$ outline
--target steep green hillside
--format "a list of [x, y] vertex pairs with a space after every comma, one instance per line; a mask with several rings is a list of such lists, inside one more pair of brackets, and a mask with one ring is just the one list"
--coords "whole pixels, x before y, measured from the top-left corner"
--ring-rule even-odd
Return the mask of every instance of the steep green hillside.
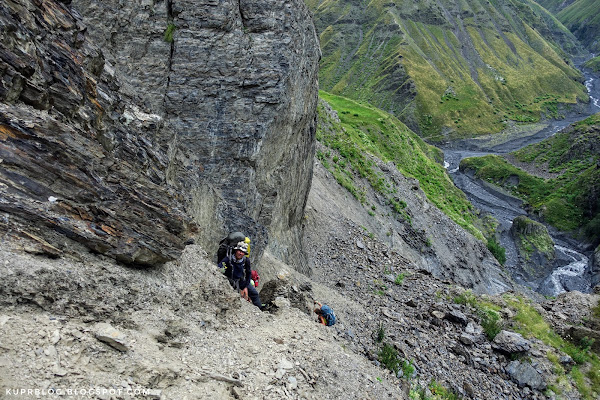
[[457, 223], [481, 239], [483, 235], [472, 225], [475, 219], [472, 206], [462, 191], [455, 187], [442, 165], [443, 155], [439, 149], [427, 144], [395, 117], [374, 107], [356, 102], [350, 99], [320, 91], [320, 97], [327, 102], [339, 117], [339, 122], [328, 115], [322, 104], [318, 109], [319, 115], [317, 138], [329, 151], [320, 151], [316, 154], [325, 167], [331, 171], [338, 182], [347, 189], [361, 202], [365, 202], [364, 194], [355, 182], [356, 177], [366, 178], [374, 190], [387, 199], [388, 203], [401, 218], [405, 217], [404, 204], [395, 198], [391, 184], [384, 175], [377, 173], [373, 162], [366, 154], [374, 156], [385, 162], [393, 162], [400, 172], [406, 176], [418, 179], [429, 200]]
[[441, 0], [435, 2], [431, 0], [306, 0], [313, 11], [323, 53], [320, 70], [320, 86], [329, 92], [368, 102], [395, 115], [428, 141], [438, 142], [502, 131], [508, 120], [523, 122], [538, 121], [542, 115], [559, 116], [559, 103], [573, 104], [587, 98], [580, 73], [571, 66], [561, 48], [575, 53], [578, 48], [574, 37], [547, 12], [532, 1], [494, 0], [490, 2]]
[[511, 154], [525, 166], [554, 175], [554, 178], [545, 179], [531, 175], [509, 163], [504, 157], [492, 156], [466, 159], [461, 162], [461, 169], [472, 168], [476, 170], [476, 176], [506, 188], [525, 200], [534, 212], [538, 213], [549, 223], [562, 230], [569, 231], [580, 229], [583, 235], [597, 244], [600, 240], [600, 114], [596, 114], [537, 144], [529, 146]]
[[600, 1], [596, 0], [576, 0], [572, 1], [554, 0], [539, 0], [538, 3], [550, 11], [591, 51], [595, 53], [600, 52]]
[[591, 69], [591, 70], [596, 72], [600, 72], [600, 57], [596, 57], [589, 60], [585, 63], [584, 62], [584, 67]]

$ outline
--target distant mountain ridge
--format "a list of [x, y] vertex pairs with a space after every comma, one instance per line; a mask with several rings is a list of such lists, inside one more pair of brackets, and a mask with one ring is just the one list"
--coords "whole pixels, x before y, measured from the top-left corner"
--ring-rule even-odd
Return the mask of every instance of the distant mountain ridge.
[[596, 54], [600, 52], [600, 3], [596, 0], [571, 0], [567, 1], [555, 0], [539, 0], [538, 3], [554, 14], [560, 22], [566, 26], [590, 51]]
[[560, 117], [565, 105], [572, 107], [589, 100], [581, 75], [569, 61], [571, 56], [582, 54], [583, 49], [574, 36], [547, 11], [532, 1], [501, 0], [483, 3], [471, 0], [458, 3], [451, 1], [374, 1], [310, 0], [306, 2], [313, 11], [323, 55], [320, 66], [320, 83], [321, 89], [371, 104], [392, 113], [429, 142], [441, 142], [501, 131], [508, 121], [534, 122], [547, 117]]

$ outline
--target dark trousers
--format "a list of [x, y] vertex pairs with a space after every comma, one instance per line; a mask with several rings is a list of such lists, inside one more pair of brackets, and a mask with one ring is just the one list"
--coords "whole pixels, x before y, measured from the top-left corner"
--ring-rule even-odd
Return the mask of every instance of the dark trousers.
[[249, 297], [254, 305], [260, 308], [262, 308], [262, 304], [257, 290], [254, 286], [250, 285], [246, 288], [248, 288], [248, 293]]
[[[253, 304], [258, 307], [262, 309], [262, 303], [260, 299], [259, 294], [255, 287], [251, 285], [247, 286], [248, 291], [248, 295]], [[240, 291], [239, 284], [239, 279], [238, 281], [230, 279], [229, 278], [230, 283], [234, 289], [235, 289], [239, 292]]]

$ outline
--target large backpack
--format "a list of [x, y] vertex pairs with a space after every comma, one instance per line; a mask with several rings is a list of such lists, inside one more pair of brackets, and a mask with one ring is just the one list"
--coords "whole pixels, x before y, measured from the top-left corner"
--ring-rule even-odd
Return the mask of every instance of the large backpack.
[[325, 320], [325, 324], [328, 326], [333, 326], [336, 322], [336, 318], [335, 314], [331, 308], [332, 307], [330, 307], [326, 305], [322, 305], [321, 308], [321, 314]]
[[219, 247], [217, 253], [217, 265], [226, 257], [232, 258], [231, 257], [233, 253], [233, 249], [237, 244], [239, 242], [243, 242], [246, 240], [246, 236], [240, 232], [230, 232], [228, 236], [222, 239], [219, 243]]

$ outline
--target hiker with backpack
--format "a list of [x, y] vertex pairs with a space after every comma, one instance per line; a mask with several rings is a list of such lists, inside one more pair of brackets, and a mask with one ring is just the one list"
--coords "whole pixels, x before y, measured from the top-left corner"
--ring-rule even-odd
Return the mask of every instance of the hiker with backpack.
[[252, 272], [249, 258], [247, 257], [248, 251], [248, 244], [241, 240], [232, 250], [232, 254], [224, 257], [218, 264], [218, 268], [224, 268], [224, 273], [232, 286], [235, 289], [240, 293], [241, 297], [251, 302], [262, 310], [263, 307], [258, 292], [254, 286], [250, 284], [252, 276]]
[[318, 322], [326, 326], [333, 326], [336, 322], [336, 317], [334, 312], [332, 308], [326, 305], [324, 305], [319, 302], [314, 301], [314, 307], [315, 305], [314, 311], [317, 315]]

